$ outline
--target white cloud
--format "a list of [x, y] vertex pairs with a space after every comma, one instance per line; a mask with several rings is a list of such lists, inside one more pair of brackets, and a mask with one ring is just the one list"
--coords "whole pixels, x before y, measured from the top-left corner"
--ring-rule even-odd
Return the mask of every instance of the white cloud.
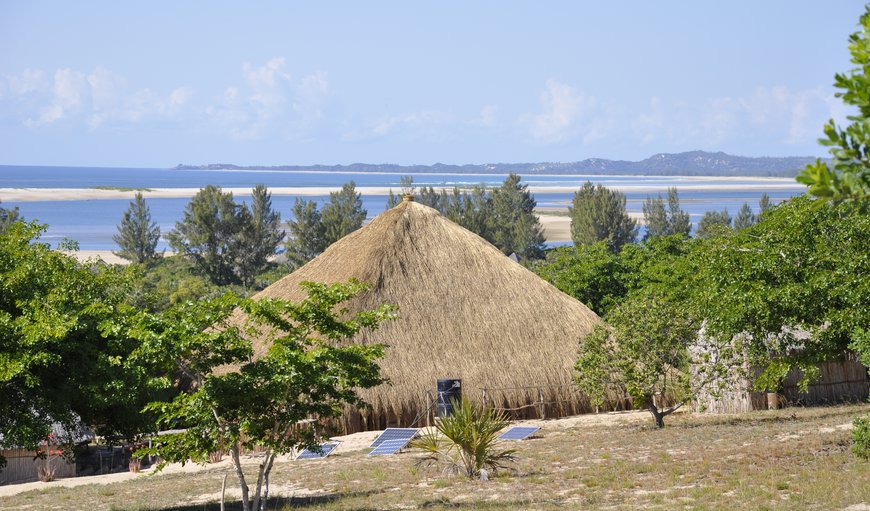
[[568, 85], [551, 78], [546, 82], [544, 90], [540, 95], [541, 113], [522, 116], [520, 122], [527, 127], [529, 135], [537, 142], [548, 144], [561, 142], [579, 137], [584, 140], [598, 140], [606, 135], [607, 127], [610, 123], [602, 119], [595, 119], [594, 115], [598, 109], [598, 99], [594, 96], [585, 94]]
[[319, 129], [319, 119], [324, 117], [323, 108], [330, 95], [329, 79], [325, 72], [318, 72], [296, 79], [286, 69], [286, 60], [277, 56], [259, 67], [249, 63], [243, 64], [242, 69], [245, 85], [227, 87], [222, 95], [205, 109], [206, 114], [216, 126], [231, 138], [239, 140], [257, 140], [273, 136], [286, 139], [305, 139], [312, 130]]
[[352, 128], [344, 133], [342, 139], [349, 141], [362, 141], [378, 139], [397, 135], [406, 140], [417, 140], [421, 139], [434, 140], [441, 140], [452, 135], [443, 128], [454, 123], [456, 117], [448, 112], [437, 110], [424, 110], [404, 114], [383, 116], [369, 122], [362, 128]]

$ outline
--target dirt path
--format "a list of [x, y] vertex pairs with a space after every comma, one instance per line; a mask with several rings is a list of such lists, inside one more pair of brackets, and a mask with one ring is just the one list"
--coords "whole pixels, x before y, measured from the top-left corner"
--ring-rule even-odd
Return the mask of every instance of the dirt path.
[[[556, 419], [517, 421], [514, 425], [536, 426], [551, 432], [556, 432], [581, 426], [613, 426], [650, 420], [647, 411], [629, 411], [597, 414], [589, 414]], [[10, 496], [33, 490], [40, 490], [57, 487], [74, 487], [86, 485], [103, 485], [145, 477], [160, 477], [160, 474], [153, 475], [153, 469], [149, 468], [139, 473], [126, 472], [60, 479], [52, 482], [32, 482], [0, 486], [0, 497]], [[344, 453], [367, 449], [381, 431], [368, 431], [332, 438], [341, 442], [335, 453]], [[221, 462], [207, 465], [190, 464], [170, 464], [164, 468], [161, 474], [192, 473], [208, 470], [217, 470], [231, 467], [230, 457], [225, 457]], [[257, 457], [248, 456], [243, 459], [243, 464], [257, 464]], [[277, 461], [288, 461], [290, 456], [279, 457]]]

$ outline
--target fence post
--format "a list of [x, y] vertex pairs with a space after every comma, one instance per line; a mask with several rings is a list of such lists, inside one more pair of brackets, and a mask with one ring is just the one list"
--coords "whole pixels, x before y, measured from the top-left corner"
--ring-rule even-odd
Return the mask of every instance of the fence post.
[[538, 389], [539, 393], [540, 413], [540, 418], [542, 419], [546, 419], [545, 407], [544, 402], [544, 395], [543, 390], [540, 386]]
[[487, 389], [483, 387], [482, 392], [482, 399], [483, 407], [484, 409], [488, 408], [487, 393]]

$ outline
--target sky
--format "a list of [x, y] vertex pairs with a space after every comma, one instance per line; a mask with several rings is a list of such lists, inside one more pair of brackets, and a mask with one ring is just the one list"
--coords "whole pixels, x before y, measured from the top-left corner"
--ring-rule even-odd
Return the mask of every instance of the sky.
[[246, 165], [382, 163], [406, 164], [574, 161], [590, 158], [640, 160], [656, 153], [707, 150], [749, 156], [824, 156], [817, 142], [827, 118], [843, 121], [849, 112], [834, 95], [833, 74], [852, 69], [846, 44], [864, 9], [862, 1], [600, 2], [548, 1], [332, 2], [22, 1], [0, 0], [0, 165], [43, 165], [158, 167], [219, 162]]

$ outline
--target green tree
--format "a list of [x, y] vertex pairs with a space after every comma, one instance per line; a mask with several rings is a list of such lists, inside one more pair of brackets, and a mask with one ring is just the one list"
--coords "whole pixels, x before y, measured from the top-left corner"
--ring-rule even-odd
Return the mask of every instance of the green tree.
[[[637, 295], [614, 308], [606, 317], [613, 331], [600, 327], [580, 341], [580, 354], [576, 367], [579, 388], [597, 404], [602, 404], [608, 393], [631, 396], [635, 407], [645, 408], [651, 413], [657, 427], [664, 427], [664, 418], [678, 409], [694, 396], [699, 382], [692, 379], [690, 346], [696, 341], [699, 326], [685, 309], [654, 293]], [[665, 406], [665, 398], [673, 400]]]
[[269, 258], [275, 255], [277, 249], [286, 234], [280, 227], [281, 223], [280, 214], [272, 209], [271, 194], [264, 185], [258, 183], [252, 192], [252, 201], [250, 209], [243, 208], [242, 215], [248, 222], [242, 221], [242, 229], [239, 234], [241, 241], [242, 248], [239, 252], [236, 262], [238, 274], [244, 286], [251, 287], [258, 272], [262, 271], [269, 263]]
[[535, 259], [543, 257], [544, 239], [540, 223], [534, 212], [536, 201], [528, 190], [528, 186], [520, 183], [521, 177], [515, 174], [509, 174], [502, 186], [492, 191], [492, 214], [490, 218], [490, 232], [494, 245], [507, 255], [514, 253], [524, 259]]
[[744, 202], [734, 219], [733, 226], [735, 230], [741, 230], [754, 225], [757, 221], [757, 217], [753, 212], [751, 207], [748, 203]]
[[702, 217], [698, 224], [696, 233], [696, 237], [701, 238], [708, 238], [717, 234], [730, 230], [732, 221], [731, 216], [726, 209], [719, 212], [715, 211], [707, 211]]
[[820, 160], [807, 166], [797, 177], [798, 181], [809, 186], [808, 193], [819, 198], [835, 200], [865, 200], [870, 198], [870, 163], [867, 156], [870, 145], [870, 75], [870, 5], [860, 19], [860, 30], [850, 35], [849, 50], [852, 57], [851, 62], [857, 66], [847, 74], [836, 74], [834, 86], [841, 90], [835, 94], [842, 99], [845, 104], [857, 110], [857, 114], [847, 117], [851, 122], [845, 129], [838, 127], [832, 118], [823, 128], [825, 138], [819, 140], [821, 144], [828, 147], [832, 158], [830, 165]]
[[576, 246], [592, 244], [603, 240], [611, 250], [617, 251], [627, 243], [632, 243], [636, 238], [638, 229], [636, 223], [626, 212], [626, 199], [624, 194], [607, 188], [601, 185], [594, 186], [591, 182], [586, 182], [582, 188], [575, 193], [572, 206], [569, 211], [571, 216], [571, 233], [573, 242]]
[[[192, 311], [193, 315], [181, 317], [144, 315], [133, 330], [142, 340], [140, 350], [132, 357], [135, 362], [173, 365], [183, 371], [196, 384], [173, 400], [151, 403], [148, 408], [159, 414], [159, 422], [166, 427], [186, 426], [185, 432], [161, 437], [161, 444], [145, 452], [158, 455], [166, 462], [207, 462], [209, 453], [228, 448], [234, 462], [241, 491], [243, 510], [258, 511], [268, 498], [268, 484], [275, 458], [301, 447], [313, 446], [318, 433], [317, 426], [340, 414], [346, 405], [363, 406], [356, 390], [382, 384], [383, 380], [376, 362], [383, 354], [383, 346], [355, 344], [351, 342], [360, 331], [375, 329], [382, 321], [393, 317], [393, 307], [387, 306], [339, 318], [339, 306], [367, 288], [363, 284], [352, 282], [347, 284], [328, 285], [305, 283], [308, 297], [299, 303], [268, 299], [258, 301], [227, 299], [213, 307]], [[258, 449], [262, 452], [253, 491], [241, 466], [240, 455], [243, 450]], [[251, 327], [255, 328], [271, 348], [262, 357], [251, 360], [252, 346], [241, 333]], [[230, 324], [227, 320], [236, 306], [241, 307], [252, 321], [250, 325]], [[215, 368], [229, 364], [236, 366], [237, 370], [215, 373]], [[217, 329], [206, 327], [217, 321], [223, 326]]]
[[762, 193], [762, 194], [759, 200], [759, 209], [761, 215], [771, 207], [770, 198], [767, 193]]
[[11, 209], [0, 207], [0, 233], [6, 231], [8, 227], [19, 219], [19, 211], [17, 207]]
[[427, 187], [421, 187], [415, 201], [426, 206], [431, 207], [442, 213], [445, 211], [445, 202], [447, 199], [447, 195], [445, 191], [437, 191], [431, 186]]
[[354, 181], [344, 184], [340, 191], [330, 193], [329, 202], [322, 208], [321, 219], [323, 225], [325, 244], [328, 246], [361, 227], [366, 217], [367, 213], [362, 204], [361, 195], [356, 192]]
[[190, 201], [184, 211], [182, 220], [177, 222], [175, 228], [167, 237], [171, 247], [192, 261], [197, 269], [218, 285], [241, 283], [237, 270], [237, 262], [242, 251], [246, 250], [240, 234], [250, 223], [250, 216], [245, 214], [244, 209], [235, 203], [231, 192], [223, 193], [220, 187], [209, 185], [198, 192]]
[[662, 196], [660, 194], [656, 197], [647, 196], [642, 206], [646, 231], [643, 239], [665, 235], [668, 231], [668, 224], [667, 213]]
[[85, 423], [100, 435], [139, 433], [148, 428], [148, 416], [139, 413], [145, 403], [156, 398], [146, 387], [142, 372], [125, 370], [121, 364], [137, 346], [129, 337], [112, 334], [111, 327], [125, 322], [133, 311], [124, 302], [130, 290], [132, 269], [86, 264], [55, 250], [39, 240], [46, 226], [18, 222], [11, 225], [0, 239], [0, 446], [33, 449], [46, 438], [54, 423], [63, 425], [71, 433]]
[[667, 235], [677, 235], [688, 236], [691, 230], [691, 223], [689, 213], [681, 209], [678, 191], [676, 187], [668, 187], [668, 228]]
[[287, 222], [289, 234], [285, 243], [287, 260], [291, 268], [298, 268], [321, 253], [327, 246], [326, 236], [323, 223], [316, 202], [302, 199], [297, 197], [292, 210], [294, 219]]
[[[804, 197], [789, 200], [767, 211], [757, 225], [698, 243], [691, 257], [694, 269], [687, 273], [686, 283], [693, 295], [688, 302], [705, 321], [706, 334], [726, 339], [745, 334], [751, 341], [748, 348], [752, 362], [767, 368], [757, 385], [774, 389], [791, 366], [803, 368], [808, 381], [818, 374], [817, 364], [838, 356], [850, 348], [870, 358], [870, 278], [870, 205], [866, 202], [849, 202], [822, 204]], [[794, 335], [798, 328], [810, 332], [810, 338]]]
[[626, 284], [623, 278], [625, 271], [620, 255], [610, 250], [603, 241], [594, 244], [575, 247], [560, 247], [548, 251], [544, 260], [534, 263], [530, 267], [535, 273], [565, 293], [578, 299], [600, 316], [623, 299], [627, 291]]
[[143, 264], [155, 261], [159, 256], [156, 249], [160, 236], [160, 228], [156, 223], [151, 221], [150, 211], [141, 192], [137, 192], [134, 199], [130, 204], [128, 209], [124, 214], [121, 222], [118, 226], [118, 233], [112, 237], [121, 250], [114, 253], [120, 257], [136, 263]]
[[510, 424], [505, 412], [483, 407], [466, 399], [451, 401], [453, 413], [438, 420], [433, 430], [428, 431], [412, 443], [412, 447], [421, 448], [425, 453], [422, 464], [444, 463], [448, 474], [460, 473], [469, 478], [478, 478], [485, 481], [498, 470], [507, 467], [507, 463], [516, 460], [515, 449], [501, 449], [498, 433]]
[[455, 187], [452, 194], [445, 199], [446, 205], [444, 213], [447, 218], [492, 243], [496, 242], [492, 233], [493, 201], [491, 195], [484, 185], [476, 185], [469, 191]]

